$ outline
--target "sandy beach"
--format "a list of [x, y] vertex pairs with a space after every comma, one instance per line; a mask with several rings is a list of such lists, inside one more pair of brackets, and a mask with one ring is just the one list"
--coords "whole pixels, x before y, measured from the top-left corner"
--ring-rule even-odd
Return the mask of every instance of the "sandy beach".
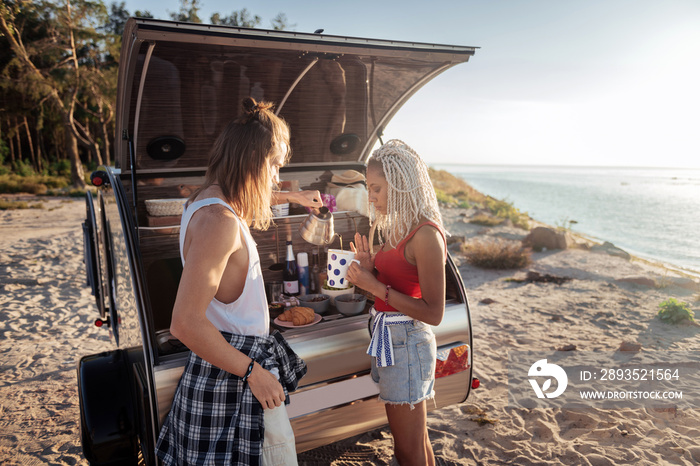
[[[659, 303], [671, 297], [688, 302], [698, 318], [698, 281], [658, 264], [575, 248], [533, 253], [533, 263], [524, 270], [489, 271], [470, 266], [455, 246], [452, 251], [468, 292], [474, 335], [474, 372], [482, 382], [465, 403], [430, 413], [427, 426], [439, 465], [484, 464], [617, 465], [691, 465], [700, 464], [700, 407], [693, 409], [622, 408], [618, 409], [508, 408], [506, 363], [508, 351], [550, 351], [575, 346], [575, 351], [618, 351], [622, 345], [638, 345], [641, 351], [700, 351], [700, 327], [663, 324], [656, 316]], [[62, 464], [87, 464], [81, 451], [76, 372], [79, 357], [113, 348], [107, 331], [92, 325], [98, 314], [86, 282], [82, 258], [82, 222], [85, 210], [84, 200], [32, 198], [45, 206], [41, 209], [0, 211], [0, 430], [0, 463], [7, 465]], [[300, 464], [379, 465], [391, 463], [391, 438], [387, 427], [299, 455]], [[444, 209], [445, 223], [452, 235], [466, 238], [491, 236], [521, 240], [528, 232], [510, 227], [483, 227], [468, 223], [468, 212], [461, 209]], [[572, 279], [561, 284], [518, 281], [529, 271]]]

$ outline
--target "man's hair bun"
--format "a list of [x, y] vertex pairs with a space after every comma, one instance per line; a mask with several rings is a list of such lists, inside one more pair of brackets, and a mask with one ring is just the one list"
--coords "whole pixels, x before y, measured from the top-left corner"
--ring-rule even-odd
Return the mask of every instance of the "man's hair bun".
[[258, 119], [261, 111], [266, 111], [272, 108], [273, 104], [269, 102], [257, 102], [251, 97], [246, 97], [242, 102], [243, 113], [242, 118], [244, 121], [246, 123], [254, 119]]

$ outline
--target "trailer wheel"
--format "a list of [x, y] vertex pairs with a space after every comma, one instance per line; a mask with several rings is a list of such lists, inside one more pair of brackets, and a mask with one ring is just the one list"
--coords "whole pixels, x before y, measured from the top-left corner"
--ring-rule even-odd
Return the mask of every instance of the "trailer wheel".
[[133, 387], [131, 382], [130, 365], [126, 351], [122, 349], [84, 357], [80, 360], [78, 368], [78, 379], [81, 434], [81, 440], [85, 457], [91, 465], [138, 465], [138, 452], [139, 448], [134, 421]]

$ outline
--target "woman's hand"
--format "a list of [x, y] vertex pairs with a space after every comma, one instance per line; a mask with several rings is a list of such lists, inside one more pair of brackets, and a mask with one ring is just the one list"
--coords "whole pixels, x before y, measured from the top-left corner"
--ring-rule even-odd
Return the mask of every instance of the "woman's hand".
[[256, 362], [254, 366], [253, 370], [247, 380], [248, 384], [251, 389], [253, 395], [261, 404], [264, 409], [271, 409], [281, 405], [285, 400], [285, 396], [284, 391], [280, 383], [272, 373], [265, 369]]
[[356, 286], [371, 293], [375, 296], [383, 299], [385, 287], [382, 283], [378, 281], [374, 274], [363, 268], [355, 262], [353, 262], [348, 269], [347, 274], [347, 280]]
[[363, 268], [371, 272], [374, 272], [374, 257], [370, 252], [368, 240], [366, 236], [363, 236], [356, 232], [355, 235], [355, 243], [351, 242], [350, 243], [351, 250], [355, 253], [355, 257]]
[[323, 204], [320, 192], [317, 190], [308, 190], [304, 191], [296, 191], [285, 193], [289, 202], [293, 202], [299, 204], [304, 207], [319, 208], [323, 206]]

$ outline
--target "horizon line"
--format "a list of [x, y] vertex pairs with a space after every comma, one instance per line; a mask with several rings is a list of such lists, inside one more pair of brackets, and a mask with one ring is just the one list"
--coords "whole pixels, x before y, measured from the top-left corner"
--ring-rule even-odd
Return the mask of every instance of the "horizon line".
[[700, 166], [688, 167], [690, 166], [641, 166], [619, 165], [573, 165], [551, 164], [529, 164], [515, 163], [511, 164], [503, 163], [474, 163], [452, 162], [433, 162], [428, 164], [429, 166], [436, 165], [441, 165], [479, 167], [516, 167], [539, 168], [596, 168], [619, 169], [666, 169], [689, 170], [700, 170]]

